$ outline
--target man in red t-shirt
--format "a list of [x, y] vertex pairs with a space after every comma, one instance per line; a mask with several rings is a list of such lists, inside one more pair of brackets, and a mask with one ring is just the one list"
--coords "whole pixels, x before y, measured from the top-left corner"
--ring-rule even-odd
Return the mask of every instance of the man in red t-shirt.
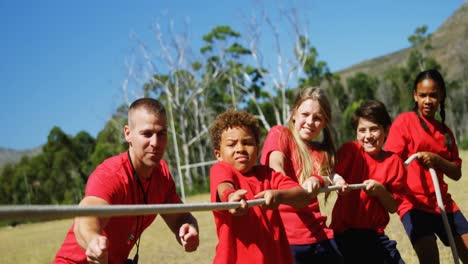
[[[144, 204], [181, 203], [167, 165], [162, 159], [167, 143], [167, 125], [164, 107], [159, 101], [149, 98], [142, 98], [133, 102], [128, 111], [128, 124], [124, 128], [125, 137], [129, 145], [129, 150], [106, 160], [98, 166], [88, 179], [85, 196], [79, 206], [99, 206], [115, 204]], [[134, 245], [137, 244], [137, 253], [133, 262], [137, 262], [139, 239], [142, 233], [155, 219], [156, 215], [143, 216], [113, 217], [108, 218], [92, 217], [80, 217], [76, 218], [55, 258], [54, 263], [124, 263]], [[189, 213], [161, 215], [174, 234], [187, 253], [196, 250], [199, 244], [197, 220]]]

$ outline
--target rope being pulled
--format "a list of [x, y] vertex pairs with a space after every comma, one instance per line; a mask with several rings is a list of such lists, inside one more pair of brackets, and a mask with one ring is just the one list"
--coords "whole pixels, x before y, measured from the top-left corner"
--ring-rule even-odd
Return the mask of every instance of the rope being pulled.
[[[241, 202], [228, 202], [224, 203], [201, 203], [179, 204], [155, 204], [133, 205], [118, 205], [96, 206], [89, 206], [85, 207], [76, 205], [31, 205], [9, 206], [0, 206], [0, 220], [13, 219], [19, 220], [22, 219], [57, 219], [72, 218], [80, 216], [97, 216], [101, 217], [122, 216], [148, 215], [161, 214], [169, 214], [198, 211], [224, 210], [238, 208]], [[265, 199], [248, 200], [248, 207], [261, 205], [265, 203]]]
[[[442, 197], [439, 183], [436, 172], [433, 167], [429, 167], [428, 169], [430, 173], [434, 187], [437, 202], [442, 218], [444, 227], [448, 238], [452, 253], [452, 256], [455, 264], [459, 264], [459, 259], [457, 250], [454, 238], [451, 229], [443, 201]], [[413, 162], [414, 160], [418, 158], [418, 153], [415, 153], [408, 158], [404, 163], [405, 166], [407, 166]]]
[[[86, 207], [75, 205], [27, 205], [5, 206], [0, 206], [0, 220], [21, 220], [38, 219], [47, 220], [71, 218], [82, 216], [97, 216], [101, 217], [147, 215], [180, 213], [198, 211], [224, 210], [233, 209], [240, 207], [240, 202], [225, 202], [223, 203], [198, 203], [176, 204], [159, 204], [137, 205], [122, 205], [90, 206]], [[262, 205], [265, 203], [265, 199], [247, 200], [248, 207]], [[328, 192], [341, 189], [340, 185], [321, 188], [320, 192]], [[360, 189], [365, 188], [366, 184], [352, 184], [347, 187], [350, 189]]]

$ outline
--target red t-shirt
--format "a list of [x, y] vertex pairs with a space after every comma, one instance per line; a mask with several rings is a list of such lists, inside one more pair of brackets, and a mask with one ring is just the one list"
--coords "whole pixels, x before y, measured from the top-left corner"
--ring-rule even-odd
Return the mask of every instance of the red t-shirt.
[[[385, 152], [381, 159], [375, 159], [365, 152], [358, 142], [349, 142], [344, 144], [337, 153], [337, 163], [335, 167], [335, 172], [342, 176], [348, 184], [357, 184], [369, 179], [373, 179], [384, 185], [397, 201], [401, 203], [402, 197], [406, 193], [405, 184], [406, 172], [402, 160], [396, 155], [390, 152]], [[369, 196], [362, 190], [353, 190], [343, 195], [339, 195], [333, 209], [332, 216], [331, 227], [337, 234], [351, 228], [362, 229], [372, 229], [380, 234], [384, 234], [384, 230], [389, 221], [389, 214], [385, 208], [376, 197]]]
[[[234, 216], [226, 210], [218, 211], [213, 211], [218, 237], [218, 243], [216, 249], [216, 254], [213, 263], [292, 263], [293, 261], [290, 249], [281, 219], [278, 210], [265, 210], [258, 206], [250, 208], [245, 215], [239, 216]], [[242, 189], [247, 190], [246, 199], [249, 200], [255, 199], [254, 195], [262, 191], [272, 189], [287, 189], [299, 186], [295, 182], [279, 173], [275, 172], [266, 166], [254, 166], [248, 173], [242, 174], [231, 165], [224, 162], [218, 162], [211, 167], [210, 176], [211, 202], [221, 202], [217, 194], [217, 188], [220, 183], [227, 182], [231, 183], [235, 189]]]
[[[456, 165], [461, 167], [462, 161], [460, 157], [453, 133], [447, 128], [452, 144], [452, 151], [446, 146], [442, 123], [437, 120], [429, 120], [421, 117], [427, 125], [429, 129], [429, 133], [424, 130], [416, 113], [414, 112], [408, 112], [399, 115], [394, 121], [390, 129], [385, 148], [386, 150], [391, 151], [397, 154], [404, 160], [408, 159], [411, 155], [421, 151], [426, 151], [438, 154], [445, 159], [454, 162]], [[432, 213], [440, 213], [437, 203], [433, 182], [429, 170], [415, 159], [407, 168], [407, 178], [408, 194], [399, 207], [398, 212], [401, 217], [408, 211], [413, 208]], [[448, 185], [444, 180], [443, 173], [436, 170], [445, 210], [450, 213], [460, 210], [448, 192]]]
[[[313, 197], [309, 205], [304, 208], [297, 209], [287, 205], [280, 205], [279, 209], [285, 227], [290, 245], [303, 245], [316, 243], [328, 239], [333, 239], [333, 231], [326, 226], [326, 221], [327, 217], [321, 214], [317, 197]], [[299, 168], [293, 154], [296, 148], [295, 144], [291, 137], [289, 130], [285, 127], [281, 126], [273, 126], [270, 130], [265, 140], [261, 157], [261, 163], [265, 165], [269, 165], [269, 156], [274, 151], [281, 151], [285, 156], [284, 170], [287, 175], [296, 182], [299, 182], [298, 177]], [[310, 155], [314, 162], [323, 163], [323, 152], [310, 144]]]
[[[85, 195], [98, 197], [105, 200], [112, 205], [144, 204], [143, 194], [141, 189], [133, 176], [131, 165], [129, 161], [127, 151], [117, 156], [111, 157], [98, 166], [90, 176], [87, 183]], [[102, 234], [108, 238], [109, 244], [108, 254], [109, 258], [109, 263], [123, 263], [128, 257], [128, 255], [136, 242], [140, 234], [140, 230], [146, 229], [153, 221], [157, 215], [147, 215], [145, 216], [111, 217]], [[149, 180], [143, 180], [142, 184], [147, 193], [147, 204], [182, 203], [178, 195], [168, 167], [165, 161], [161, 160], [159, 165], [153, 170], [153, 174]], [[72, 226], [66, 236], [65, 240], [56, 255], [54, 263], [87, 263], [85, 252], [77, 243], [75, 237]], [[140, 227], [143, 222], [143, 229], [137, 227], [137, 217]]]

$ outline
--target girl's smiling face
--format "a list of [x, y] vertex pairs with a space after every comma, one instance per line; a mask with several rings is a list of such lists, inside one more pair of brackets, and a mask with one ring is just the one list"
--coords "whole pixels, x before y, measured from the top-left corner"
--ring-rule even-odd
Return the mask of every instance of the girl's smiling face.
[[294, 113], [292, 117], [294, 121], [294, 127], [301, 139], [305, 141], [309, 141], [314, 139], [319, 135], [321, 131], [326, 125], [325, 117], [323, 116], [319, 102], [317, 100], [309, 99], [301, 103], [301, 104]]

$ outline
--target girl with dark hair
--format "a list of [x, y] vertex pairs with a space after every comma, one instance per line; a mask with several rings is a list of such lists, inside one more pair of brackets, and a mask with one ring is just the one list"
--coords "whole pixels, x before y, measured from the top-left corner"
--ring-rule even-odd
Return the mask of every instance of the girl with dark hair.
[[402, 161], [396, 154], [382, 150], [391, 123], [391, 119], [384, 104], [375, 100], [370, 100], [362, 103], [352, 116], [351, 124], [356, 134], [356, 141], [344, 143], [337, 153], [337, 161], [334, 172], [341, 176], [350, 184], [365, 183], [366, 187], [361, 190], [351, 190], [339, 195], [333, 209], [330, 227], [334, 230], [337, 243], [346, 263], [362, 263], [366, 264], [377, 263], [404, 263], [396, 247], [396, 242], [385, 235], [384, 230], [389, 222], [389, 213], [395, 213], [405, 191], [406, 172]]
[[[385, 149], [394, 152], [404, 160], [408, 159], [413, 154], [417, 153], [418, 162], [412, 162], [407, 168], [407, 181], [408, 193], [398, 208], [398, 212], [406, 231], [419, 259], [420, 263], [439, 263], [439, 254], [435, 234], [446, 246], [450, 245], [444, 228], [441, 213], [437, 203], [434, 186], [428, 168], [431, 167], [435, 169], [440, 186], [442, 198], [455, 241], [459, 257], [464, 263], [468, 263], [468, 222], [448, 192], [448, 186], [444, 178], [444, 174], [453, 180], [458, 181], [461, 177], [461, 161], [453, 133], [445, 124], [445, 109], [446, 89], [444, 79], [436, 69], [420, 72], [415, 80], [413, 91], [415, 106], [413, 111], [400, 114], [392, 124]], [[441, 121], [436, 119], [436, 113], [439, 108]]]

